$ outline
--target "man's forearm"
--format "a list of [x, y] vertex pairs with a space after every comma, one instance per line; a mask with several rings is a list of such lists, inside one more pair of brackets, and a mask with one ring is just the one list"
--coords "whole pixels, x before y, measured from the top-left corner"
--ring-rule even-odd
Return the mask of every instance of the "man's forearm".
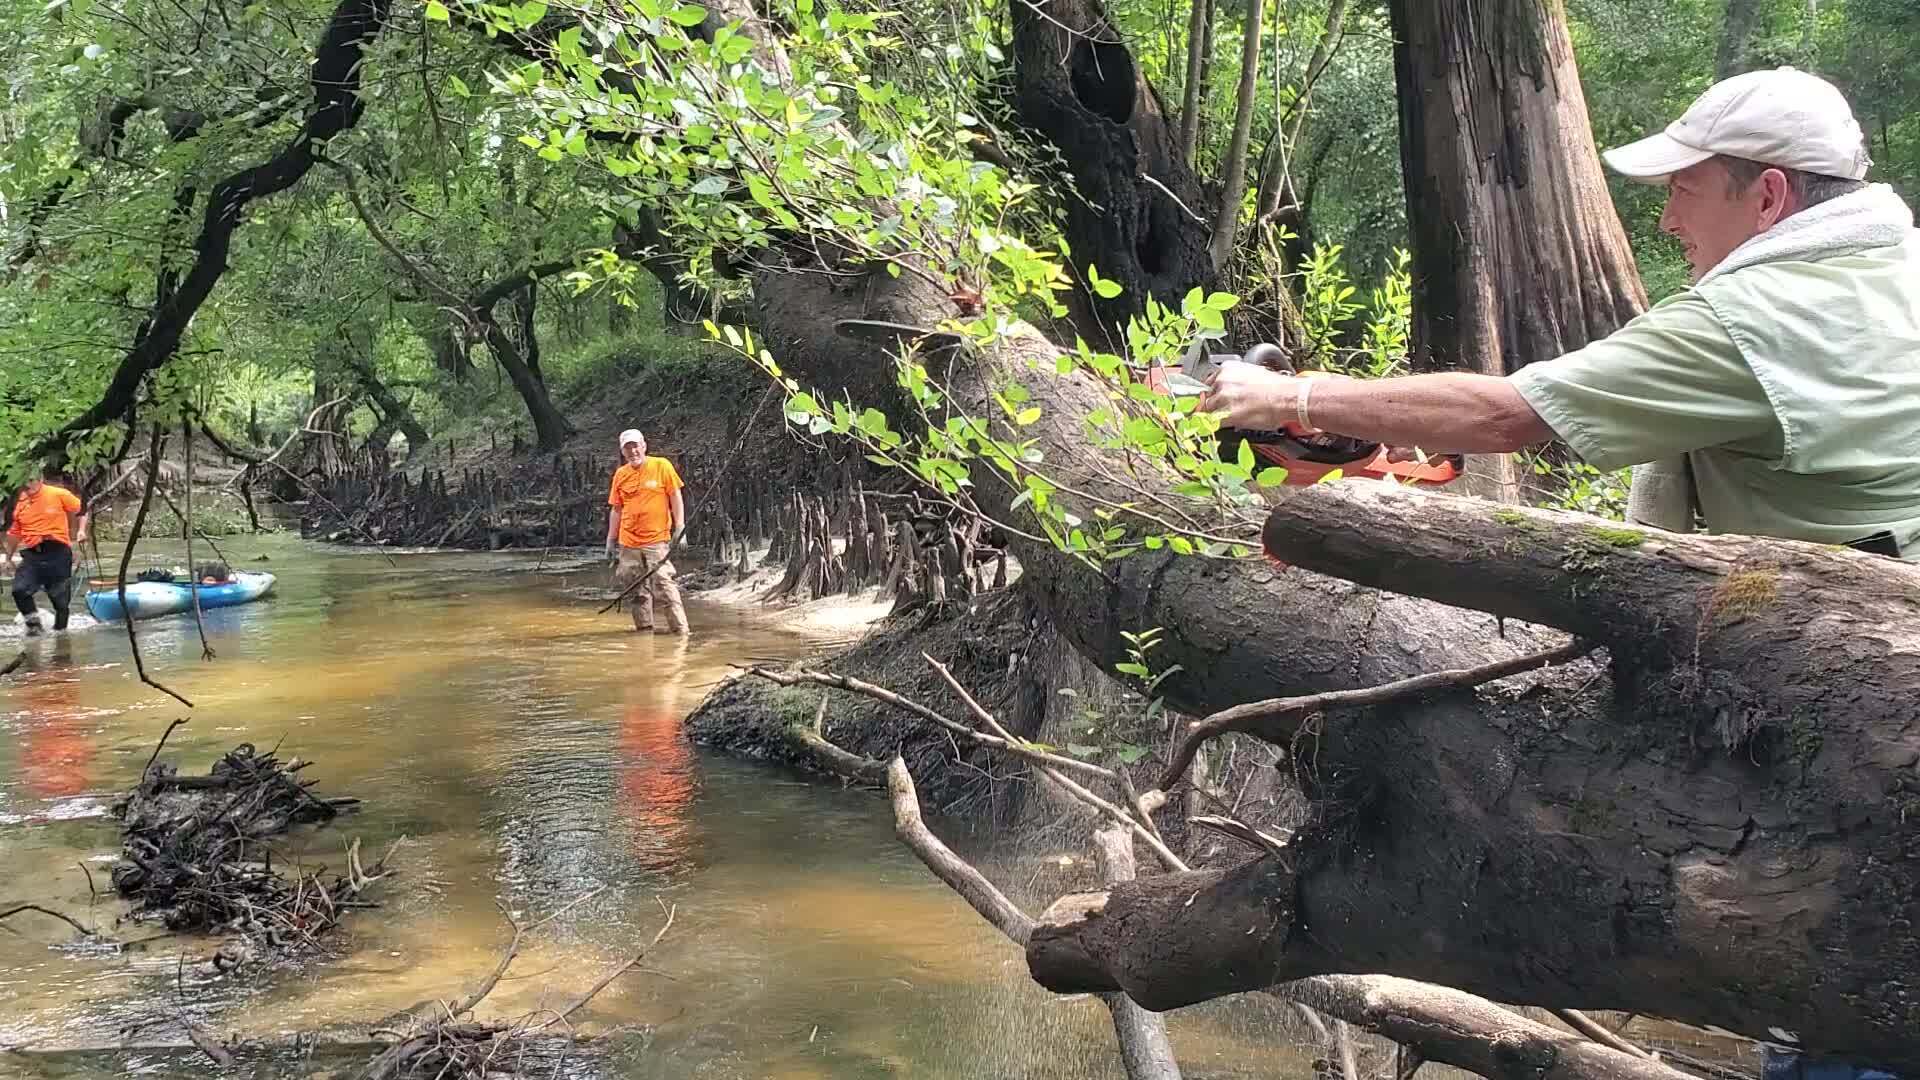
[[1504, 378], [1468, 373], [1441, 373], [1380, 380], [1334, 379], [1290, 380], [1296, 392], [1310, 380], [1307, 411], [1313, 427], [1332, 433], [1439, 452], [1505, 453], [1554, 438], [1553, 431]]
[[13, 557], [18, 549], [19, 539], [15, 534], [9, 532], [4, 535], [4, 546], [5, 556], [9, 558]]
[[671, 536], [676, 539], [683, 533], [685, 516], [683, 496], [676, 490], [673, 494], [670, 501], [671, 519]]
[[617, 539], [620, 519], [619, 510], [610, 510], [608, 528], [605, 542], [606, 546], [610, 548], [615, 545]]

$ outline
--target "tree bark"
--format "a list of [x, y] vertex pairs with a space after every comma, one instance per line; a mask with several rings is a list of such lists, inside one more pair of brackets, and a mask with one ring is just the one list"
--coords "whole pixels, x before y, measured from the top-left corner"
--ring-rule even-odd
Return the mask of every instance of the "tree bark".
[[1624, 233], [1613, 211], [1594, 144], [1560, 0], [1392, 0], [1403, 169], [1413, 260], [1415, 369], [1458, 368], [1498, 375], [1572, 350], [1615, 330], [1645, 307], [1646, 301]]
[[1108, 300], [1078, 290], [1067, 301], [1080, 334], [1101, 348], [1124, 341], [1126, 320], [1144, 312], [1148, 298], [1180, 297], [1193, 287], [1211, 285], [1216, 275], [1210, 251], [1211, 225], [1195, 213], [1212, 205], [1178, 143], [1179, 134], [1097, 0], [1061, 0], [1040, 8], [1021, 0], [1010, 0], [1019, 117], [1058, 148], [1076, 180], [1077, 192], [1064, 199], [1067, 237], [1074, 251], [1088, 253], [1076, 265], [1094, 262], [1102, 278], [1118, 282], [1124, 291]]
[[1727, 0], [1722, 33], [1716, 56], [1715, 80], [1723, 80], [1743, 70], [1746, 51], [1760, 13], [1760, 0]]

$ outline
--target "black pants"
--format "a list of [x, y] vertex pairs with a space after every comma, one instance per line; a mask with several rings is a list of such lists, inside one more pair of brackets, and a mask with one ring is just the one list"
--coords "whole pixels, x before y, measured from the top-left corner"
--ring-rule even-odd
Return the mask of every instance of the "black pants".
[[54, 611], [54, 630], [66, 629], [68, 625], [73, 553], [70, 546], [48, 538], [33, 548], [23, 550], [12, 585], [12, 595], [17, 608], [30, 624], [37, 624], [37, 608], [32, 594], [36, 591], [44, 591]]

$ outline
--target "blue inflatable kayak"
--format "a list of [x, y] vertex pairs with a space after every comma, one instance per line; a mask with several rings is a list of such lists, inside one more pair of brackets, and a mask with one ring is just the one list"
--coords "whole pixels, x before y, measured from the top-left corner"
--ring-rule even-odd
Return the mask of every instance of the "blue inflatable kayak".
[[[276, 581], [274, 574], [262, 572], [235, 572], [230, 581], [215, 585], [159, 582], [129, 582], [126, 587], [127, 605], [138, 620], [190, 611], [193, 606], [193, 591], [198, 589], [200, 606], [204, 610], [246, 604], [267, 596]], [[121, 620], [123, 613], [117, 588], [88, 592], [85, 605], [95, 619], [103, 621]]]

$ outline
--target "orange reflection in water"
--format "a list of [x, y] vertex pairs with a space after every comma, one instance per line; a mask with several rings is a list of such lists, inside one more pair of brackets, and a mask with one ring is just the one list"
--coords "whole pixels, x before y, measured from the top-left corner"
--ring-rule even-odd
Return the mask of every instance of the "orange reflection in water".
[[697, 791], [697, 769], [693, 747], [684, 730], [679, 688], [689, 649], [686, 638], [660, 636], [635, 642], [632, 677], [624, 684], [625, 702], [618, 739], [619, 809], [631, 831], [631, 845], [640, 862], [651, 869], [667, 869], [685, 864], [692, 848], [692, 804]]
[[53, 800], [75, 796], [90, 789], [90, 767], [98, 752], [79, 700], [79, 673], [63, 666], [71, 657], [71, 643], [63, 637], [55, 640], [52, 660], [63, 669], [44, 671], [14, 690], [14, 700], [19, 704], [17, 730], [20, 741], [20, 773], [26, 790], [40, 799]]

